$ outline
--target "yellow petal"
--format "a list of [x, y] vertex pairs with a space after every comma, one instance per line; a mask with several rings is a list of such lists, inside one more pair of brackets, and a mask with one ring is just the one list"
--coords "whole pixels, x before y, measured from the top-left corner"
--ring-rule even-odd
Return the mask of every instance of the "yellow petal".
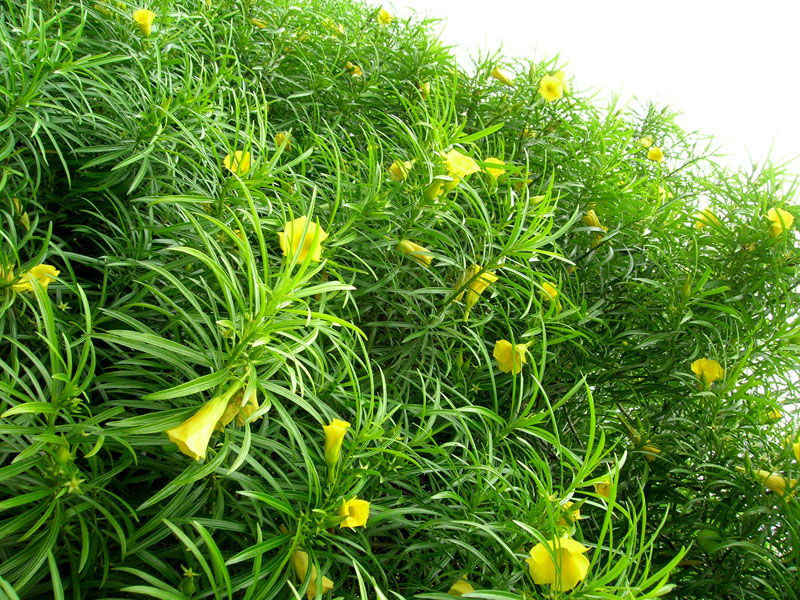
[[409, 240], [401, 240], [398, 245], [398, 248], [405, 254], [409, 255], [410, 258], [425, 266], [430, 266], [432, 260], [432, 256], [430, 256], [428, 249]]
[[166, 431], [170, 441], [178, 445], [180, 451], [196, 460], [205, 458], [209, 441], [217, 423], [225, 412], [228, 402], [224, 395], [220, 395], [213, 398], [205, 403], [195, 414], [178, 426]]
[[223, 166], [231, 172], [240, 176], [244, 175], [250, 170], [251, 162], [251, 156], [250, 152], [239, 151], [235, 151], [233, 155], [229, 154], [223, 159]]
[[497, 67], [495, 66], [491, 72], [491, 76], [495, 79], [499, 81], [503, 84], [510, 87], [514, 87], [514, 83], [512, 78]]
[[647, 155], [647, 159], [657, 162], [661, 163], [664, 157], [663, 152], [661, 148], [656, 146], [654, 146], [649, 148]]
[[350, 427], [350, 423], [339, 419], [333, 419], [329, 425], [323, 427], [325, 435], [324, 455], [327, 464], [331, 467], [338, 463], [345, 433]]
[[379, 24], [384, 26], [390, 24], [394, 17], [390, 12], [383, 8], [378, 11], [377, 18]]
[[564, 82], [556, 76], [545, 75], [540, 82], [539, 93], [547, 102], [552, 102], [562, 97], [564, 93]]
[[369, 517], [369, 510], [370, 504], [366, 501], [355, 498], [344, 502], [338, 513], [346, 518], [340, 523], [340, 528], [352, 528], [362, 526], [366, 527], [366, 524]]
[[151, 28], [156, 16], [156, 13], [150, 10], [144, 9], [137, 9], [133, 14], [133, 20], [139, 27], [144, 37], [149, 37], [151, 34]]
[[279, 244], [284, 256], [288, 256], [290, 260], [297, 254], [297, 262], [303, 262], [310, 253], [312, 261], [319, 262], [321, 259], [322, 243], [330, 235], [316, 223], [308, 221], [307, 217], [302, 216], [284, 224], [284, 232], [278, 232]]

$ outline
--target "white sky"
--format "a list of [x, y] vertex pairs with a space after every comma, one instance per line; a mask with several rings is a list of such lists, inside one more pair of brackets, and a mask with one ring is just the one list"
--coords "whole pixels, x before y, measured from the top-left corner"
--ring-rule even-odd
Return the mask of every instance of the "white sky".
[[[576, 89], [599, 91], [605, 98], [618, 91], [625, 102], [633, 97], [668, 104], [683, 113], [678, 121], [684, 129], [713, 135], [727, 157], [723, 162], [732, 166], [749, 166], [752, 161], [763, 162], [770, 152], [774, 163], [800, 155], [800, 4], [799, 0], [671, 0], [667, 1], [623, 0], [396, 0], [387, 3], [398, 16], [430, 16], [444, 19], [442, 37], [445, 44], [459, 46], [456, 53], [463, 64], [480, 49], [494, 50], [502, 46], [503, 54], [541, 60], [558, 54]], [[794, 161], [793, 170], [800, 170], [800, 161]]]

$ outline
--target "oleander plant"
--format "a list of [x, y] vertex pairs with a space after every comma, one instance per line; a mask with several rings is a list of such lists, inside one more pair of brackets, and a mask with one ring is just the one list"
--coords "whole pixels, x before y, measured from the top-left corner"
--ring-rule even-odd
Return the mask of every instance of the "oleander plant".
[[668, 109], [601, 104], [578, 87], [580, 77], [554, 60], [484, 56], [460, 65], [426, 22], [354, 0], [2, 0], [0, 15], [0, 599], [446, 599], [797, 599], [800, 595], [800, 438], [797, 418], [800, 347], [797, 183], [785, 166], [767, 162], [736, 170], [717, 165], [712, 138], [683, 132]]

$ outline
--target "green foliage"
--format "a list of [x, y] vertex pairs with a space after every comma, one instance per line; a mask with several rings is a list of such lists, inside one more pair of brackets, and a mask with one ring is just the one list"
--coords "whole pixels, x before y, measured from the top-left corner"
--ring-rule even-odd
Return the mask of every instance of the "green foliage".
[[[665, 109], [601, 107], [575, 89], [548, 103], [539, 91], [543, 76], [556, 76], [558, 64], [484, 57], [466, 73], [420, 21], [378, 20], [378, 9], [343, 0], [261, 3], [156, 0], [150, 36], [132, 20], [137, 6], [123, 1], [5, 0], [0, 11], [0, 219], [0, 596], [11, 598], [313, 598], [318, 595], [348, 598], [442, 598], [463, 575], [482, 598], [796, 598], [800, 518], [791, 487], [800, 470], [795, 416], [800, 328], [797, 319], [799, 253], [795, 226], [771, 236], [770, 209], [791, 208], [797, 185], [776, 165], [730, 173], [714, 164], [708, 140], [681, 131]], [[572, 591], [535, 583], [525, 560], [532, 548], [566, 534], [586, 546], [591, 568]], [[518, 372], [499, 371], [493, 348], [499, 340], [526, 345]], [[324, 427], [336, 419], [349, 422], [339, 460], [326, 464]], [[179, 439], [183, 430], [220, 421], [216, 410], [229, 411], [205, 450]], [[354, 497], [371, 503], [366, 527], [344, 527], [340, 508]], [[725, 376], [705, 386], [691, 368], [694, 360], [718, 360]], [[443, 156], [453, 149], [475, 160], [476, 173], [459, 173]], [[283, 251], [278, 232], [321, 248], [321, 254]], [[513, 88], [490, 76], [497, 65], [514, 76]], [[664, 150], [663, 163], [648, 159], [648, 141]], [[425, 248], [419, 255], [401, 250], [403, 239]], [[43, 263], [59, 271], [55, 281], [38, 273]], [[504, 161], [503, 174], [491, 175], [492, 157]]]

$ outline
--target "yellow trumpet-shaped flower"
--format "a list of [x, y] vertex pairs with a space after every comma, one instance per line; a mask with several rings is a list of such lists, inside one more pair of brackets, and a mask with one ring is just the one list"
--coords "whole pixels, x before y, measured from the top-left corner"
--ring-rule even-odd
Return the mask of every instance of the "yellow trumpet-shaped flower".
[[491, 70], [491, 76], [503, 84], [510, 87], [514, 87], [514, 83], [513, 79], [496, 66]]
[[754, 470], [753, 474], [758, 482], [762, 484], [774, 492], [781, 496], [785, 496], [787, 491], [793, 491], [797, 484], [797, 480], [792, 479], [790, 480], [783, 476], [778, 474], [763, 470]]
[[151, 33], [151, 28], [156, 16], [156, 13], [147, 9], [138, 9], [133, 12], [133, 21], [139, 26], [144, 37], [150, 37]]
[[527, 364], [526, 352], [528, 344], [512, 344], [507, 340], [500, 340], [495, 343], [493, 351], [493, 357], [498, 361], [498, 367], [502, 372], [516, 374], [520, 372], [522, 368], [522, 364]]
[[776, 237], [792, 226], [794, 221], [793, 215], [787, 211], [779, 208], [771, 208], [767, 214], [767, 218], [770, 222], [770, 237]]
[[349, 61], [345, 64], [345, 68], [353, 78], [360, 77], [363, 75], [363, 72], [359, 65], [353, 63]]
[[579, 508], [572, 509], [571, 507], [574, 506], [574, 503], [568, 500], [561, 508], [563, 516], [557, 521], [558, 526], [559, 525], [565, 526], [575, 522], [581, 519], [580, 510]]
[[431, 85], [429, 81], [426, 81], [419, 83], [418, 88], [423, 99], [427, 100], [429, 98], [431, 89]]
[[484, 165], [483, 170], [485, 172], [491, 177], [496, 180], [505, 174], [505, 162], [499, 158], [489, 157], [483, 161]]
[[345, 434], [350, 427], [350, 423], [339, 419], [333, 419], [329, 425], [323, 427], [325, 435], [324, 455], [326, 463], [329, 467], [333, 467], [338, 463]]
[[691, 369], [697, 376], [701, 383], [701, 387], [708, 388], [713, 382], [724, 379], [724, 371], [719, 362], [712, 359], [702, 358], [694, 361], [691, 365]]
[[561, 81], [563, 85], [563, 93], [569, 93], [569, 86], [567, 81], [565, 72], [563, 70], [559, 70], [552, 75]]
[[718, 226], [722, 226], [721, 222], [710, 208], [705, 208], [699, 212], [696, 217], [696, 221], [694, 225], [694, 229], [701, 229], [705, 227], [713, 224]]
[[289, 150], [291, 146], [291, 135], [288, 131], [284, 131], [276, 134], [274, 138], [274, 142], [276, 147], [281, 147], [284, 143], [284, 141], [286, 145], [284, 149]]
[[379, 24], [384, 26], [389, 24], [393, 21], [394, 17], [391, 13], [384, 8], [381, 8], [377, 14], [377, 20]]
[[542, 293], [544, 297], [548, 302], [552, 302], [556, 300], [559, 293], [558, 288], [549, 282], [545, 280], [542, 284]]
[[401, 240], [398, 245], [398, 247], [403, 253], [408, 255], [413, 260], [424, 266], [430, 266], [432, 259], [428, 249], [409, 240]]
[[448, 175], [457, 178], [466, 177], [473, 173], [480, 171], [480, 167], [472, 158], [461, 153], [455, 149], [451, 149], [448, 153], [441, 153]]
[[[591, 227], [605, 231], [609, 229], [602, 225], [594, 209], [590, 209], [582, 218], [583, 222]], [[595, 247], [603, 240], [603, 233], [596, 232], [594, 238], [592, 245]]]
[[[20, 276], [20, 281], [11, 286], [13, 291], [18, 292], [33, 292], [33, 281], [36, 281], [46, 290], [48, 286], [61, 272], [54, 267], [43, 263], [33, 267], [29, 270]], [[13, 269], [5, 277], [6, 281], [13, 281]]]
[[251, 164], [251, 153], [243, 151], [235, 151], [232, 155], [228, 153], [223, 160], [223, 166], [234, 174], [241, 176], [245, 175], [250, 170]]
[[[11, 286], [13, 291], [18, 292], [33, 292], [33, 281], [36, 281], [46, 289], [51, 281], [61, 273], [50, 265], [40, 264], [21, 274], [19, 281]], [[0, 270], [0, 275], [8, 282], [14, 281], [13, 268], [5, 276]]]
[[609, 480], [605, 480], [594, 484], [595, 493], [607, 499], [610, 499], [611, 491], [611, 484]]
[[662, 451], [659, 447], [653, 444], [648, 441], [644, 445], [639, 448], [639, 450], [645, 453], [645, 459], [649, 462], [653, 462]]
[[796, 442], [791, 442], [791, 440], [790, 440], [792, 448], [793, 453], [797, 461], [800, 462], [800, 439]]
[[196, 460], [205, 458], [210, 438], [217, 424], [224, 414], [228, 405], [229, 395], [223, 394], [213, 398], [205, 403], [195, 414], [178, 426], [166, 431], [170, 441], [176, 444], [181, 452]]
[[330, 236], [317, 224], [309, 221], [305, 215], [284, 223], [284, 231], [278, 232], [279, 244], [284, 256], [288, 256], [290, 260], [297, 254], [297, 262], [303, 262], [310, 253], [311, 260], [317, 262], [321, 261], [322, 242]]
[[389, 176], [395, 181], [399, 182], [405, 180], [408, 176], [409, 172], [413, 166], [414, 162], [412, 161], [394, 161], [390, 166], [388, 170]]
[[242, 407], [242, 402], [244, 395], [244, 390], [241, 390], [230, 399], [222, 416], [217, 423], [216, 429], [222, 431], [235, 417], [239, 426], [244, 425], [246, 420], [259, 409], [256, 391], [251, 394], [246, 404]]
[[639, 145], [646, 149], [651, 147], [653, 145], [654, 141], [652, 137], [650, 136], [644, 136], [639, 139]]
[[[305, 580], [308, 571], [309, 561], [308, 555], [305, 551], [299, 550], [295, 550], [290, 558], [293, 567], [298, 578], [301, 583]], [[317, 590], [317, 577], [318, 575], [316, 567], [312, 565], [312, 569], [306, 594], [308, 600], [312, 600], [316, 596]], [[334, 585], [333, 581], [323, 575], [322, 580], [322, 590], [323, 594], [333, 589]]]
[[661, 148], [656, 146], [651, 146], [648, 151], [647, 156], [648, 159], [659, 163], [663, 161], [664, 154]]
[[466, 302], [467, 312], [476, 304], [484, 290], [490, 285], [497, 281], [498, 277], [492, 272], [486, 271], [477, 276], [481, 270], [480, 266], [475, 264], [468, 268], [460, 278], [456, 285], [457, 290], [469, 282], [466, 289], [461, 291], [455, 298], [456, 301], [460, 301], [466, 292]]
[[564, 82], [558, 77], [549, 75], [545, 75], [540, 81], [539, 94], [548, 102], [552, 102], [562, 97], [564, 93]]
[[466, 575], [463, 575], [461, 579], [457, 580], [450, 588], [447, 593], [452, 596], [458, 596], [475, 591], [472, 585], [468, 581]]
[[30, 221], [29, 216], [27, 212], [22, 210], [22, 206], [18, 198], [14, 197], [9, 200], [13, 206], [16, 217], [17, 215], [17, 220], [25, 229], [27, 232], [30, 228]]
[[590, 566], [589, 561], [584, 554], [590, 549], [569, 537], [565, 536], [551, 540], [546, 543], [539, 543], [530, 552], [530, 556], [527, 560], [531, 577], [536, 585], [550, 584], [554, 591], [569, 591], [587, 576]]
[[340, 528], [353, 528], [361, 526], [365, 527], [369, 516], [370, 503], [366, 501], [354, 498], [348, 501], [344, 501], [338, 512], [339, 515], [346, 518], [340, 524]]

